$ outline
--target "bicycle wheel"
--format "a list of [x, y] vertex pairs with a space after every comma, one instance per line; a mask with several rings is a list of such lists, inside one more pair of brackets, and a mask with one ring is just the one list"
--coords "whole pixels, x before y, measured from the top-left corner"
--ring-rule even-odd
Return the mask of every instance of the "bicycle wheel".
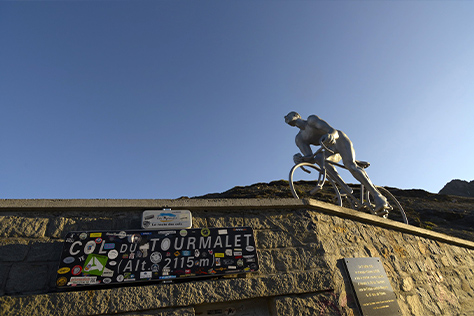
[[[376, 186], [377, 190], [386, 198], [388, 203], [390, 207], [389, 214], [384, 216], [384, 218], [387, 218], [396, 221], [402, 222], [406, 224], [408, 224], [408, 220], [404, 211], [403, 208], [399, 202], [388, 190], [383, 187], [379, 186]], [[370, 195], [368, 191], [366, 192], [368, 201], [369, 201], [370, 205], [373, 205], [372, 201], [374, 200], [371, 194]]]
[[[289, 183], [292, 194], [296, 199], [309, 198], [316, 199], [325, 202], [335, 204], [342, 207], [342, 198], [340, 193], [334, 182], [329, 178], [324, 179], [324, 174], [319, 167], [311, 163], [303, 162], [292, 167], [289, 174]], [[329, 182], [330, 185], [324, 185]], [[317, 178], [317, 180], [313, 179]]]

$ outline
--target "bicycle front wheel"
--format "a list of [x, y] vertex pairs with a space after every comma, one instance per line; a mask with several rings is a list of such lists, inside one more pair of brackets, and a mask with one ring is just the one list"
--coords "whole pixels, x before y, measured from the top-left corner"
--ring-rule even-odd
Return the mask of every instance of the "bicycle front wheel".
[[[386, 198], [390, 208], [389, 213], [389, 214], [383, 217], [396, 221], [402, 222], [406, 224], [408, 224], [408, 220], [402, 206], [401, 205], [397, 199], [385, 188], [380, 186], [376, 186], [377, 190]], [[369, 201], [373, 201], [373, 199], [371, 195], [367, 192], [368, 197]]]
[[316, 199], [325, 202], [335, 204], [342, 207], [342, 199], [339, 191], [334, 182], [330, 178], [324, 179], [324, 173], [321, 168], [311, 163], [304, 162], [295, 165], [290, 171], [289, 176], [289, 183], [292, 194], [296, 199], [309, 198]]

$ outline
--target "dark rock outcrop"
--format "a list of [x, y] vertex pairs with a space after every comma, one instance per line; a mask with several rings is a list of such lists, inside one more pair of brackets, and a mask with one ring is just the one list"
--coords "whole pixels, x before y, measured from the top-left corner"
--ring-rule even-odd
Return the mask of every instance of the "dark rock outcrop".
[[450, 195], [454, 195], [468, 197], [474, 197], [474, 180], [469, 182], [463, 180], [455, 179], [446, 184], [439, 192], [439, 194]]
[[[474, 241], [474, 197], [466, 197], [455, 195], [439, 194], [435, 194], [419, 189], [404, 190], [395, 188], [386, 187], [399, 201], [403, 207], [407, 215], [409, 223], [412, 225], [435, 231], [456, 237]], [[215, 193], [193, 198], [204, 198], [208, 199], [221, 198], [290, 198], [292, 197], [289, 187], [288, 181], [280, 180], [267, 183], [259, 183], [244, 187], [240, 186], [231, 189], [222, 193]], [[323, 201], [327, 201], [328, 192], [320, 192], [318, 196], [312, 197]], [[307, 188], [314, 187], [310, 182]]]

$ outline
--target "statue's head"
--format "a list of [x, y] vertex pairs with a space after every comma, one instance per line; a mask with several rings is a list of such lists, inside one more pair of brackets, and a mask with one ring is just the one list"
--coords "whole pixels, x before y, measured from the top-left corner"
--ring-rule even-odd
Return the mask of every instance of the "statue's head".
[[291, 126], [295, 126], [298, 119], [301, 119], [301, 116], [296, 112], [293, 111], [289, 113], [285, 116], [285, 122]]

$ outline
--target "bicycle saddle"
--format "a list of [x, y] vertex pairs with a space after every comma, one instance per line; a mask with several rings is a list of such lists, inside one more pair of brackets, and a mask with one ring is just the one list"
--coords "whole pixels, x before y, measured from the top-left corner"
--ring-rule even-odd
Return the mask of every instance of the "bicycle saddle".
[[360, 167], [364, 169], [369, 167], [370, 165], [370, 163], [365, 161], [360, 161], [356, 160], [356, 164]]

